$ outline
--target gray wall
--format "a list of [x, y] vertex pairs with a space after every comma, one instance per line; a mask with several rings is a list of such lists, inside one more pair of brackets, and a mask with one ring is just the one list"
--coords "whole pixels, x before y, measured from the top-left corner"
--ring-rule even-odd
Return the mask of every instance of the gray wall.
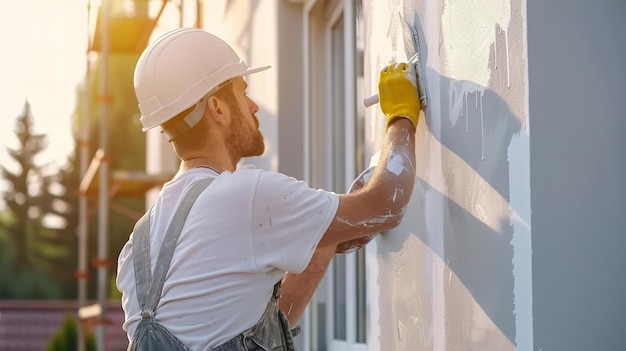
[[533, 271], [533, 306], [535, 349], [544, 351], [559, 350], [623, 350], [626, 330], [626, 217], [626, 116], [624, 108], [626, 73], [626, 2], [622, 0], [575, 1], [571, 0], [528, 0], [528, 53], [530, 125]]
[[303, 157], [304, 151], [303, 100], [303, 83], [302, 20], [302, 5], [280, 0], [277, 7], [277, 49], [278, 53], [276, 65], [278, 86], [277, 96], [278, 102], [278, 138], [279, 146], [276, 151], [278, 156], [278, 171], [298, 179], [304, 179], [304, 164]]

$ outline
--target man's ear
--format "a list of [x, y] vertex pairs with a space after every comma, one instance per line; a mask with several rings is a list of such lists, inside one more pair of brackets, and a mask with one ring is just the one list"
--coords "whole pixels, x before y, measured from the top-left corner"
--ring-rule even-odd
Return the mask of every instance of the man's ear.
[[227, 118], [228, 106], [225, 102], [218, 98], [214, 96], [210, 96], [207, 101], [207, 108], [206, 110], [209, 114], [212, 119], [218, 123], [225, 124]]

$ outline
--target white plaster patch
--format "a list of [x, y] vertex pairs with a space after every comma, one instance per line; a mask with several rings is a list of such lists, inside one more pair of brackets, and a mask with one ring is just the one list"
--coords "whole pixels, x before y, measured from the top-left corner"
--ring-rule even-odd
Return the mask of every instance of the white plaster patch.
[[442, 45], [447, 59], [447, 73], [449, 77], [458, 80], [466, 80], [474, 82], [482, 86], [487, 86], [492, 72], [488, 66], [491, 45], [496, 41], [496, 26], [506, 30], [509, 25], [511, 13], [509, 1], [494, 0], [468, 1], [461, 1], [445, 0], [444, 10], [442, 16], [442, 27], [443, 41]]
[[[453, 125], [467, 112], [469, 93], [476, 93], [476, 101], [478, 109], [478, 97], [490, 83], [492, 70], [489, 65], [491, 46], [494, 45], [494, 66], [497, 70], [497, 58], [498, 52], [506, 57], [507, 78], [509, 75], [508, 58], [508, 34], [504, 31], [508, 29], [511, 15], [510, 2], [498, 0], [468, 1], [458, 1], [446, 0], [442, 16], [442, 49], [446, 58], [444, 74], [454, 81], [450, 86], [449, 96], [450, 106], [450, 112], [449, 117]], [[497, 49], [497, 39], [498, 35], [504, 35], [505, 48]], [[507, 86], [511, 85], [508, 78]]]
[[387, 163], [387, 170], [388, 170], [397, 176], [398, 176], [407, 168], [404, 164], [404, 159], [408, 157], [404, 157], [401, 155], [397, 155], [393, 154], [389, 159]]

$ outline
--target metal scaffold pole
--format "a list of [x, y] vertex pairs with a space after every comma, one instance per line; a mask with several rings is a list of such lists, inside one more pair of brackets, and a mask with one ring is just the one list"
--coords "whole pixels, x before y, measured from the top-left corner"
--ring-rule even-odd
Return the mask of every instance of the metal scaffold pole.
[[[88, 249], [88, 202], [87, 195], [79, 191], [79, 215], [78, 238], [78, 268], [75, 274], [77, 280], [78, 290], [78, 309], [86, 306], [87, 297], [88, 261], [87, 253]], [[81, 179], [85, 176], [89, 162], [89, 133], [90, 111], [90, 65], [88, 53], [86, 56], [86, 68], [82, 100], [83, 98], [80, 138], [78, 142], [80, 162], [80, 173]], [[78, 351], [85, 351], [86, 331], [86, 326], [82, 323], [78, 323]], [[89, 34], [89, 21], [91, 5], [89, 0], [87, 1], [87, 45], [88, 49], [90, 45]]]
[[[157, 23], [171, 0], [154, 1], [152, 9], [151, 0], [124, 3], [125, 7], [120, 7], [121, 0], [99, 0], [98, 10], [95, 28], [92, 28], [92, 0], [87, 0], [87, 29], [88, 47], [82, 110], [82, 117], [79, 143], [81, 180], [79, 185], [78, 268], [76, 274], [78, 281], [78, 316], [81, 322], [78, 328], [78, 350], [84, 351], [88, 334], [92, 325], [98, 351], [107, 349], [107, 326], [110, 322], [107, 310], [110, 289], [109, 268], [114, 261], [109, 258], [109, 220], [110, 210], [133, 218], [142, 216], [133, 210], [112, 201], [115, 197], [134, 196], [145, 196], [148, 191], [170, 179], [172, 174], [148, 174], [136, 171], [112, 170], [111, 157], [108, 143], [109, 129], [108, 121], [112, 100], [109, 83], [115, 83], [116, 76], [109, 77], [109, 71], [116, 71], [109, 67], [111, 58], [118, 54], [138, 54], [144, 49]], [[97, 197], [96, 209], [98, 214], [97, 233], [97, 252], [91, 261], [96, 270], [96, 303], [88, 305], [87, 287], [89, 267], [89, 240], [90, 196]], [[98, 148], [89, 163], [91, 129], [90, 122], [92, 116], [91, 95], [97, 95], [98, 110]], [[203, 20], [202, 16], [203, 0], [196, 0], [195, 26], [200, 26]], [[180, 24], [182, 25], [183, 0], [180, 0]], [[98, 87], [91, 87], [91, 81], [98, 81]], [[94, 61], [95, 57], [90, 54], [97, 54], [98, 62]], [[109, 333], [116, 334], [119, 330]]]
[[108, 105], [111, 101], [108, 91], [108, 78], [109, 42], [109, 1], [103, 0], [101, 4], [101, 17], [102, 21], [101, 42], [101, 56], [100, 63], [101, 75], [99, 101], [100, 108], [99, 135], [99, 148], [103, 152], [104, 157], [100, 166], [98, 198], [98, 230], [97, 287], [97, 297], [101, 310], [100, 321], [97, 326], [96, 332], [97, 342], [97, 351], [104, 351], [104, 342], [106, 338], [106, 326], [104, 322], [106, 318], [107, 292], [108, 290], [108, 269], [107, 265], [108, 247], [108, 203], [109, 169], [107, 120], [108, 116]]

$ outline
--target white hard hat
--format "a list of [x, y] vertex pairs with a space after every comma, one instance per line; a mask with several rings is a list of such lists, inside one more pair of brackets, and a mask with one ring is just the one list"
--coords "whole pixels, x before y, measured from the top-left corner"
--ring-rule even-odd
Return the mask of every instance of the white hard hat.
[[134, 86], [141, 113], [141, 121], [144, 131], [160, 125], [194, 105], [207, 94], [224, 82], [234, 77], [248, 75], [271, 67], [248, 68], [231, 47], [221, 39], [203, 30], [195, 28], [180, 28], [171, 31], [160, 37], [147, 47], [139, 58], [134, 74]]

